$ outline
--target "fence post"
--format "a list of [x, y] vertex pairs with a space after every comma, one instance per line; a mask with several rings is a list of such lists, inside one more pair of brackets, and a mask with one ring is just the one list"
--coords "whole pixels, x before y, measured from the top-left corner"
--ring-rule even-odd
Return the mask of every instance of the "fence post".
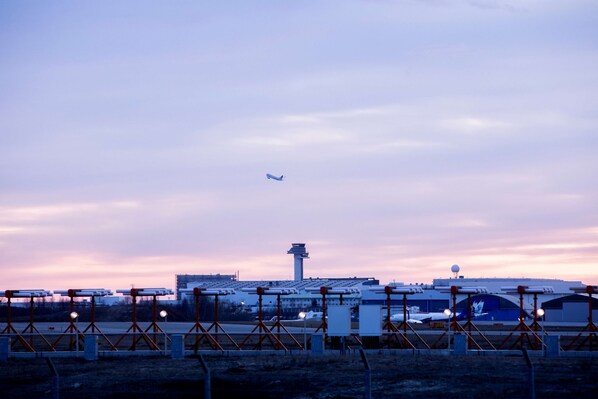
[[534, 369], [528, 353], [527, 348], [524, 347], [520, 350], [522, 350], [525, 361], [527, 366], [528, 374], [528, 380], [527, 378], [528, 386], [528, 395], [529, 399], [535, 399], [535, 382]]
[[371, 399], [371, 370], [366, 356], [363, 347], [361, 347], [359, 351], [360, 351], [360, 355], [365, 368], [364, 375], [364, 399]]
[[98, 359], [98, 337], [95, 335], [86, 335], [84, 339], [84, 359], [90, 361], [94, 361]]
[[59, 399], [60, 395], [59, 388], [59, 375], [51, 359], [52, 358], [47, 357], [46, 360], [48, 366], [53, 376], [52, 391], [52, 398], [55, 399]]
[[340, 337], [340, 341], [339, 346], [340, 355], [343, 356], [346, 354], [346, 337], [342, 336], [344, 337]]
[[314, 333], [313, 335], [312, 333], [311, 344], [311, 353], [314, 354], [323, 354], [324, 352], [324, 334], [318, 333]]
[[171, 358], [174, 359], [183, 359], [185, 351], [184, 350], [184, 339], [183, 335], [177, 334], [173, 334], [171, 337]]
[[8, 337], [0, 337], [0, 362], [2, 362], [7, 361], [10, 353], [10, 338]]
[[467, 353], [467, 339], [466, 335], [462, 334], [455, 334], [454, 337], [454, 349], [453, 353], [457, 355], [466, 355]]
[[559, 357], [560, 355], [560, 344], [559, 339], [560, 337], [556, 335], [550, 335], [546, 337], [546, 356], [549, 357]]
[[207, 399], [211, 399], [211, 376], [209, 367], [208, 367], [200, 353], [198, 357], [204, 372], [204, 398]]

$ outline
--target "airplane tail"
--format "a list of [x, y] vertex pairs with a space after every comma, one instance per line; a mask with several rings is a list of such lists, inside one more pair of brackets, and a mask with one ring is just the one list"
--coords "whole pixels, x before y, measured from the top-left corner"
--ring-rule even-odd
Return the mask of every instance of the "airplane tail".
[[474, 317], [480, 316], [485, 314], [487, 313], [483, 313], [484, 301], [480, 301], [478, 302], [474, 302], [472, 306], [472, 312]]

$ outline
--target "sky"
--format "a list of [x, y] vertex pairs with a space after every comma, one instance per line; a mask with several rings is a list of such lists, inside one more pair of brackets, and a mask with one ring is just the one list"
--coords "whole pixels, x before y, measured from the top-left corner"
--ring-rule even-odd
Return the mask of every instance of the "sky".
[[[293, 279], [293, 259], [286, 252], [294, 242], [305, 242], [311, 258], [304, 262], [305, 277], [376, 277], [380, 282], [431, 283], [434, 278], [449, 277], [451, 264], [459, 264], [465, 277], [532, 277], [566, 279], [598, 285], [598, 4], [593, 1], [499, 0], [261, 1], [0, 1], [0, 289], [41, 289], [159, 287], [174, 288], [175, 274], [238, 274], [241, 280]], [[283, 182], [266, 179], [266, 172], [286, 176]]]

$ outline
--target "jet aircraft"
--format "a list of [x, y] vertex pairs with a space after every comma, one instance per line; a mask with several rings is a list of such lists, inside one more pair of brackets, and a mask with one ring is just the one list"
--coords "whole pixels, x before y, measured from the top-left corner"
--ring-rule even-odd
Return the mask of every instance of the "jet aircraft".
[[[449, 317], [444, 312], [419, 312], [412, 307], [408, 307], [407, 312], [408, 323], [413, 323], [418, 324], [433, 321], [446, 321], [450, 317], [452, 320], [453, 316], [452, 311]], [[472, 318], [473, 318], [485, 315], [488, 313], [483, 313], [484, 302], [482, 301], [472, 303]], [[403, 321], [403, 312], [402, 312], [391, 315], [391, 321], [395, 322], [399, 322]], [[466, 318], [466, 313], [457, 312], [456, 316], [458, 320]]]
[[271, 179], [279, 181], [283, 181], [284, 175], [281, 175], [280, 177], [273, 175], [269, 173], [266, 174], [267, 179]]

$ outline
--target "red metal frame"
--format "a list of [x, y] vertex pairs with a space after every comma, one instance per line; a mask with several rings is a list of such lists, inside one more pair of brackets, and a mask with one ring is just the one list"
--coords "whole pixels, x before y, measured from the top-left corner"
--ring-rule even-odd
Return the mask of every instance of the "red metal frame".
[[4, 295], [7, 299], [7, 325], [3, 331], [0, 334], [14, 334], [19, 342], [30, 352], [36, 352], [32, 345], [16, 330], [12, 324], [11, 317], [11, 298], [13, 298], [14, 292], [13, 290], [6, 290]]
[[[123, 336], [121, 336], [114, 345], [118, 346], [121, 341], [131, 333], [132, 333], [132, 344], [129, 350], [135, 351], [137, 347], [137, 343], [143, 339], [149, 348], [150, 350], [159, 351], [160, 349], [155, 340], [152, 340], [146, 332], [147, 331], [141, 328], [137, 322], [137, 296], [151, 296], [155, 298], [156, 296], [171, 295], [173, 291], [161, 288], [160, 289], [146, 288], [133, 288], [129, 290], [118, 290], [116, 291], [125, 295], [130, 295], [132, 299], [132, 323]], [[155, 318], [154, 314], [154, 320], [150, 326], [156, 327]], [[155, 301], [154, 303], [154, 312], [155, 314]], [[137, 337], [137, 333], [139, 333], [139, 337]]]
[[83, 333], [86, 333], [91, 327], [91, 332], [92, 334], [96, 334], [96, 330], [104, 339], [110, 346], [112, 350], [117, 350], [116, 346], [111, 342], [108, 338], [100, 329], [96, 324], [95, 321], [95, 295], [91, 297], [91, 302], [92, 306], [91, 313], [91, 321], [89, 325], [83, 330]]
[[567, 345], [566, 349], [569, 350], [574, 346], [581, 336], [587, 334], [587, 336], [579, 342], [576, 348], [578, 350], [582, 347], [589, 341], [589, 350], [594, 351], [594, 341], [598, 348], [598, 328], [593, 320], [593, 303], [592, 294], [598, 294], [598, 286], [587, 285], [584, 289], [572, 288], [573, 291], [580, 293], [588, 293], [588, 323], [576, 337]]
[[[407, 329], [409, 329], [427, 349], [431, 349], [425, 341], [413, 328], [408, 322], [407, 315], [407, 295], [418, 293], [420, 293], [421, 289], [412, 289], [411, 287], [406, 291], [393, 286], [385, 286], [384, 289], [387, 299], [387, 319], [382, 328], [387, 330], [387, 345], [390, 350], [392, 343], [392, 338], [396, 338], [399, 347], [404, 348], [416, 349], [416, 347], [409, 339], [407, 335]], [[391, 295], [403, 295], [403, 321], [395, 325], [391, 319]]]
[[101, 296], [112, 295], [111, 291], [103, 289], [70, 289], [65, 291], [55, 291], [55, 293], [64, 296], [68, 296], [70, 299], [70, 314], [74, 313], [74, 297], [87, 297], [91, 298], [91, 323], [82, 331], [79, 330], [73, 318], [70, 318], [69, 326], [65, 330], [55, 341], [52, 345], [56, 346], [59, 341], [67, 334], [69, 335], [69, 350], [74, 350], [73, 334], [76, 333], [80, 341], [84, 340], [85, 333], [91, 328], [91, 334], [99, 334], [110, 346], [112, 350], [117, 350], [116, 347], [100, 329], [95, 322], [95, 296]]
[[[38, 289], [34, 290], [6, 290], [3, 295], [8, 298], [7, 319], [7, 326], [2, 333], [8, 333], [15, 332], [17, 336], [17, 340], [23, 344], [28, 351], [35, 352], [33, 341], [34, 336], [39, 336], [51, 351], [55, 352], [55, 349], [42, 333], [34, 326], [34, 298], [52, 296], [51, 292], [45, 290]], [[29, 322], [21, 333], [16, 332], [10, 320], [10, 298], [29, 298]], [[28, 335], [28, 343], [24, 336], [24, 335]]]
[[223, 333], [227, 338], [235, 347], [237, 350], [241, 348], [240, 347], [229, 334], [225, 331], [224, 327], [220, 324], [219, 319], [219, 297], [221, 294], [215, 295], [214, 300], [214, 320], [208, 328], [206, 332], [210, 332], [214, 328], [214, 339], [219, 343], [219, 333]]
[[26, 334], [29, 328], [29, 342], [32, 347], [33, 345], [33, 336], [38, 335], [54, 353], [56, 350], [52, 345], [39, 330], [35, 327], [34, 322], [34, 296], [30, 296], [30, 317], [28, 325], [24, 329], [21, 334]]
[[318, 288], [306, 288], [306, 291], [311, 292], [318, 292], [322, 297], [322, 319], [320, 324], [315, 331], [316, 332], [321, 329], [324, 334], [324, 338], [326, 339], [326, 334], [328, 325], [327, 320], [327, 296], [332, 295], [339, 295], [339, 302], [342, 306], [343, 302], [343, 295], [347, 295], [356, 293], [360, 293], [358, 289], [350, 287], [334, 287], [322, 286]]
[[[52, 343], [54, 348], [64, 336], [68, 334], [69, 338], [69, 350], [73, 351], [76, 345], [73, 339], [73, 334], [76, 334], [78, 338], [81, 342], [84, 342], [84, 335], [78, 328], [75, 323], [75, 320], [71, 317], [69, 317], [69, 324], [63, 333], [57, 337], [57, 339]], [[69, 316], [74, 312], [74, 296], [70, 296]]]
[[[491, 342], [473, 322], [471, 317], [472, 315], [472, 301], [471, 296], [474, 295], [484, 294], [488, 292], [485, 287], [469, 287], [451, 286], [451, 291], [453, 302], [453, 323], [452, 321], [454, 332], [458, 329], [464, 333], [467, 326], [467, 341], [468, 349], [471, 349], [472, 343], [478, 351], [483, 349], [480, 345], [474, 338], [472, 334], [472, 329], [475, 330], [484, 341], [492, 350], [496, 350], [496, 348]], [[456, 294], [467, 294], [467, 322], [463, 325], [459, 324], [456, 319]]]
[[[512, 349], [519, 343], [522, 349], [524, 345], [524, 341], [527, 341], [527, 344], [537, 350], [540, 345], [545, 345], [541, 337], [536, 333], [538, 325], [537, 320], [537, 295], [545, 292], [541, 289], [536, 289], [532, 287], [524, 286], [517, 286], [516, 291], [519, 296], [519, 311], [520, 311], [518, 324], [506, 338], [499, 344], [498, 348], [501, 349], [511, 338], [518, 330], [520, 332], [519, 337], [511, 345], [508, 349]], [[534, 294], [534, 305], [533, 314], [534, 320], [532, 324], [533, 329], [525, 323], [525, 315], [523, 295], [526, 294]], [[529, 333], [533, 338], [533, 342], [528, 335]]]
[[275, 324], [274, 322], [271, 329], [277, 328], [277, 336], [278, 340], [282, 342], [281, 339], [281, 329], [283, 329], [286, 335], [288, 335], [291, 339], [300, 349], [305, 350], [301, 344], [288, 330], [282, 323], [281, 318], [281, 295], [280, 292], [277, 296], [277, 318]]
[[[253, 336], [256, 331], [258, 331], [258, 341], [254, 348], [261, 350], [264, 339], [268, 338], [271, 344], [275, 349], [279, 350], [281, 349], [287, 351], [287, 348], [280, 339], [280, 333], [276, 336], [263, 321], [263, 295], [285, 295], [296, 292], [296, 290], [274, 289], [269, 288], [271, 287], [258, 287], [254, 289], [244, 289], [244, 291], [257, 294], [258, 296], [258, 322], [248, 335], [244, 339], [239, 346], [242, 348]], [[295, 340], [300, 347], [302, 346]]]
[[[237, 350], [240, 349], [234, 340], [227, 334], [218, 321], [218, 296], [223, 295], [233, 294], [235, 290], [225, 289], [208, 289], [199, 287], [195, 287], [192, 291], [195, 299], [195, 322], [194, 324], [185, 336], [186, 339], [192, 332], [195, 336], [194, 350], [197, 351], [199, 348], [199, 344], [204, 337], [209, 343], [212, 349], [223, 350], [223, 349], [218, 340], [218, 329], [222, 330], [222, 331], [232, 344], [233, 343]], [[208, 329], [205, 329], [200, 322], [200, 296], [214, 296], [215, 312], [215, 319]], [[214, 327], [215, 331], [215, 337], [212, 336], [209, 331]]]
[[320, 325], [319, 325], [315, 331], [316, 332], [320, 330], [321, 328], [324, 335], [324, 339], [326, 339], [327, 323], [327, 309], [326, 296], [330, 290], [332, 288], [330, 287], [323, 286], [319, 288], [319, 289], [322, 296], [322, 317]]

